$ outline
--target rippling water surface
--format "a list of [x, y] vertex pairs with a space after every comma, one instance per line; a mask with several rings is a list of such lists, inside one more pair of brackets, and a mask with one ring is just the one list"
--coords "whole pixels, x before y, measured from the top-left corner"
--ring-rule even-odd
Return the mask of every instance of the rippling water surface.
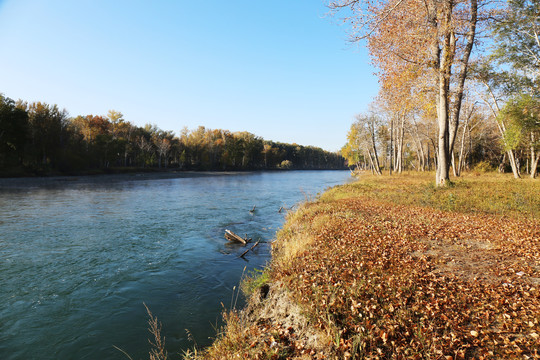
[[261, 267], [269, 260], [269, 244], [264, 242], [244, 259], [238, 257], [246, 248], [227, 243], [223, 236], [225, 228], [269, 243], [282, 224], [285, 215], [277, 212], [281, 206], [290, 206], [327, 188], [348, 181], [349, 173], [345, 171], [290, 171], [140, 180], [135, 176], [113, 177], [85, 177], [66, 179], [0, 181], [0, 359], [127, 359], [113, 345], [123, 349], [135, 359], [148, 358], [147, 319], [143, 303], [147, 305], [162, 323], [168, 351], [173, 355], [193, 345], [187, 338], [187, 328], [199, 346], [207, 345], [220, 318], [221, 304], [230, 307], [233, 286], [237, 286], [243, 271]]

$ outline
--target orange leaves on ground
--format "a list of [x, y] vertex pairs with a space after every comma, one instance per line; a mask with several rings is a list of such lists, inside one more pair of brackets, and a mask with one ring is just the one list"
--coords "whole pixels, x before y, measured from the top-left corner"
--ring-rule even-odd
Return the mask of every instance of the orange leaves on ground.
[[540, 224], [535, 220], [519, 220], [489, 215], [459, 214], [418, 207], [394, 205], [364, 198], [354, 198], [325, 204], [324, 211], [314, 211], [302, 220], [315, 224], [318, 216], [331, 213], [331, 220], [310, 229], [316, 241], [285, 268], [274, 269], [275, 273], [307, 311], [313, 324], [331, 335], [333, 352], [340, 358], [478, 358], [540, 358]]

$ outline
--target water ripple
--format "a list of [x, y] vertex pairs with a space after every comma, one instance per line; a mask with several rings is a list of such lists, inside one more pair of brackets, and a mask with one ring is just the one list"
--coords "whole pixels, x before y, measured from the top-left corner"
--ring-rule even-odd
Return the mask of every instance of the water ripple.
[[[243, 175], [132, 181], [116, 179], [107, 184], [107, 177], [79, 178], [75, 181], [51, 181], [41, 185], [29, 179], [0, 190], [0, 303], [0, 358], [5, 360], [33, 358], [38, 354], [40, 359], [74, 358], [81, 359], [117, 359], [123, 357], [111, 345], [127, 350], [134, 359], [148, 357], [145, 302], [162, 322], [170, 353], [175, 353], [189, 345], [184, 329], [189, 329], [201, 347], [207, 344], [220, 317], [221, 305], [229, 306], [233, 287], [237, 285], [245, 265], [250, 269], [263, 266], [268, 261], [269, 247], [263, 244], [245, 261], [237, 257], [246, 248], [226, 242], [223, 236], [225, 228], [269, 242], [284, 220], [278, 209], [285, 204], [291, 205], [304, 199], [304, 192], [313, 195], [330, 185], [344, 182], [349, 177], [347, 172], [305, 172], [252, 173]], [[248, 211], [254, 206], [257, 210], [252, 214]]]

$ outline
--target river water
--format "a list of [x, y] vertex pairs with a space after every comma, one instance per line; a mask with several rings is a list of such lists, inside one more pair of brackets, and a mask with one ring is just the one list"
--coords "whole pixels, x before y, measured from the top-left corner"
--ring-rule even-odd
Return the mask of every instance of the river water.
[[[279, 213], [280, 206], [289, 207], [350, 178], [348, 171], [292, 171], [231, 174], [192, 174], [177, 178], [147, 179], [143, 176], [107, 176], [47, 179], [0, 180], [0, 359], [128, 359], [115, 346], [125, 351], [134, 359], [148, 359], [148, 337], [145, 303], [162, 323], [168, 352], [175, 359], [183, 349], [196, 345], [188, 337], [187, 328], [198, 347], [208, 345], [220, 321], [221, 307], [230, 308], [233, 291], [244, 272], [263, 267], [269, 261], [270, 243], [284, 220], [284, 212]], [[223, 237], [225, 228], [264, 242], [243, 258], [239, 258], [245, 247], [228, 243]]]

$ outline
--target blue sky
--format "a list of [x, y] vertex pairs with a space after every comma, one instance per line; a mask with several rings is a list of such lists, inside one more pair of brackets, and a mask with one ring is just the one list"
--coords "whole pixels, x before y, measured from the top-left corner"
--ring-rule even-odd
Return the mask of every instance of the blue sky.
[[346, 30], [335, 18], [328, 17], [324, 0], [234, 0], [176, 1], [154, 0], [0, 0], [0, 92], [11, 98], [57, 104], [73, 115], [106, 115], [110, 108], [122, 112], [126, 120], [141, 126], [147, 123], [156, 124], [162, 129], [178, 132], [185, 126], [192, 129], [200, 125], [213, 129], [220, 128], [235, 131], [248, 131], [269, 140], [318, 146], [331, 151], [337, 150], [346, 142], [346, 135], [355, 114], [364, 111], [379, 89], [365, 48], [348, 44]]

